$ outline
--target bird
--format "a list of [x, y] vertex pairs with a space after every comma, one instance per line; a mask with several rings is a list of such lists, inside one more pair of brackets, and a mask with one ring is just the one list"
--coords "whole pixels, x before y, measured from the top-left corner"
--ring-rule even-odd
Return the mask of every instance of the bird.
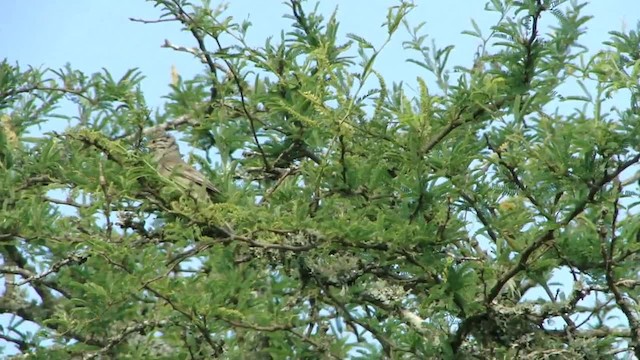
[[219, 200], [221, 193], [203, 174], [185, 162], [182, 157], [176, 139], [165, 131], [158, 131], [153, 133], [148, 145], [153, 155], [153, 159], [156, 164], [158, 173], [162, 176], [170, 178], [177, 184], [184, 189], [191, 192], [199, 201], [207, 197], [213, 200]]

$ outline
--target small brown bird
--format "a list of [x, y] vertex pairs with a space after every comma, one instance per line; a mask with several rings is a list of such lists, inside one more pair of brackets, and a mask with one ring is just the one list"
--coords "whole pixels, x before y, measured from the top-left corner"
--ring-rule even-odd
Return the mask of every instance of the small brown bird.
[[148, 145], [153, 154], [153, 158], [156, 164], [159, 174], [173, 180], [180, 186], [186, 190], [195, 191], [195, 195], [200, 199], [204, 199], [208, 197], [214, 200], [219, 200], [221, 193], [204, 175], [188, 164], [183, 159], [180, 153], [178, 145], [175, 138], [164, 131], [159, 131], [154, 134]]

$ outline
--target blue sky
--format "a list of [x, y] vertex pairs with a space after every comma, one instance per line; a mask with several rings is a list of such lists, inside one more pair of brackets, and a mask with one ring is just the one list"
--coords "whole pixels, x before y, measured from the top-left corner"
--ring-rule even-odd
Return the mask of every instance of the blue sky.
[[[63, 0], [31, 1], [5, 0], [0, 15], [0, 55], [20, 64], [58, 68], [68, 62], [75, 68], [91, 73], [106, 67], [117, 79], [129, 68], [138, 67], [146, 77], [143, 86], [149, 106], [162, 105], [162, 96], [167, 93], [172, 64], [186, 79], [203, 69], [189, 54], [174, 52], [161, 46], [165, 38], [178, 45], [193, 46], [194, 42], [188, 33], [180, 33], [178, 23], [144, 24], [130, 22], [127, 18], [157, 19], [160, 10], [153, 7], [153, 3], [141, 0]], [[447, 1], [416, 1], [420, 4], [409, 16], [412, 25], [425, 20], [424, 31], [442, 47], [452, 44], [456, 46], [452, 58], [452, 64], [470, 65], [478, 43], [475, 39], [460, 34], [462, 30], [471, 28], [470, 19], [474, 18], [483, 30], [495, 22], [495, 15], [483, 11], [485, 1], [451, 0]], [[375, 45], [382, 44], [387, 33], [380, 25], [384, 22], [387, 8], [398, 2], [389, 0], [322, 0], [320, 7], [323, 13], [330, 14], [337, 5], [342, 33], [356, 33], [368, 39]], [[595, 17], [588, 25], [588, 32], [582, 42], [592, 50], [600, 48], [600, 43], [607, 38], [607, 31], [633, 27], [640, 18], [640, 2], [633, 0], [612, 0], [608, 1], [594, 1], [586, 10]], [[276, 35], [291, 22], [281, 16], [288, 8], [279, 0], [233, 0], [226, 13], [239, 20], [248, 19], [253, 23], [249, 38], [252, 45], [260, 46], [268, 35]], [[397, 38], [378, 60], [377, 69], [390, 80], [404, 80], [414, 84], [416, 76], [425, 76], [424, 70], [403, 62], [407, 55], [402, 49], [401, 38]], [[548, 14], [541, 22], [548, 24], [553, 18]]]
[[[0, 56], [25, 66], [60, 68], [67, 62], [74, 68], [90, 73], [106, 68], [118, 79], [130, 68], [139, 68], [146, 78], [142, 85], [150, 107], [161, 107], [163, 97], [169, 90], [171, 67], [175, 67], [185, 79], [202, 71], [204, 67], [190, 55], [160, 47], [166, 38], [176, 45], [195, 46], [190, 34], [180, 32], [178, 23], [144, 24], [129, 21], [129, 17], [151, 20], [158, 18], [159, 12], [152, 3], [141, 0], [61, 0], [31, 1], [5, 0], [0, 15]], [[429, 1], [416, 1], [419, 5], [408, 17], [413, 26], [423, 21], [427, 23], [422, 30], [441, 47], [455, 45], [450, 64], [470, 66], [478, 44], [478, 40], [461, 34], [463, 30], [470, 29], [472, 17], [486, 33], [496, 19], [496, 14], [483, 11], [485, 1], [467, 0]], [[380, 26], [385, 20], [387, 8], [398, 2], [388, 0], [322, 0], [320, 10], [328, 16], [337, 5], [342, 34], [355, 33], [367, 39], [376, 46], [385, 40], [386, 30]], [[595, 1], [586, 8], [586, 13], [595, 16], [587, 25], [588, 31], [581, 42], [593, 52], [602, 48], [601, 42], [608, 38], [608, 31], [635, 28], [640, 18], [640, 1], [634, 0]], [[252, 46], [261, 46], [268, 35], [276, 36], [291, 22], [281, 16], [289, 9], [279, 0], [232, 0], [226, 13], [240, 21], [248, 18], [253, 24], [248, 36]], [[387, 82], [404, 80], [411, 86], [417, 76], [428, 76], [425, 71], [404, 61], [409, 54], [402, 49], [401, 41], [407, 37], [401, 36], [392, 42], [378, 60], [375, 68], [386, 77]], [[47, 128], [64, 129], [66, 122], [48, 124]], [[549, 14], [542, 18], [543, 26], [554, 20]]]

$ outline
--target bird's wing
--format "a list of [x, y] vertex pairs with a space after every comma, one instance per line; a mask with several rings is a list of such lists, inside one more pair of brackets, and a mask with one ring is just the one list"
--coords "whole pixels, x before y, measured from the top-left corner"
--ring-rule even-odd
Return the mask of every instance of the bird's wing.
[[203, 187], [213, 196], [221, 194], [220, 192], [204, 175], [188, 164], [182, 159], [178, 152], [170, 153], [165, 153], [161, 161], [159, 161], [160, 168], [159, 169], [160, 173], [171, 178], [182, 186], [186, 188], [192, 187], [194, 185]]
[[203, 186], [210, 192], [216, 194], [220, 194], [220, 192], [203, 174], [196, 170], [192, 167], [186, 164], [178, 166], [176, 170], [178, 172], [186, 179], [190, 181], [199, 186]]

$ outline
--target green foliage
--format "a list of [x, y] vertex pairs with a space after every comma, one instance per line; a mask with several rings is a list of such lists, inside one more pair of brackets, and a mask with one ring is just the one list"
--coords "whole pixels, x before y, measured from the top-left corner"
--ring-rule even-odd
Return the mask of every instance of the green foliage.
[[[497, 24], [486, 30], [474, 22], [467, 33], [481, 43], [469, 67], [448, 64], [453, 46], [426, 45], [425, 25], [412, 26], [406, 17], [416, 6], [404, 1], [389, 9], [384, 22], [388, 37], [379, 45], [357, 33], [340, 38], [336, 12], [327, 17], [295, 0], [286, 3], [291, 26], [256, 49], [245, 42], [251, 23], [239, 23], [205, 0], [198, 5], [176, 0], [154, 0], [164, 19], [176, 19], [196, 40], [195, 61], [205, 64], [202, 73], [189, 80], [175, 74], [163, 109], [149, 110], [140, 86], [143, 75], [133, 68], [118, 80], [106, 68], [90, 76], [74, 69], [23, 69], [5, 60], [0, 66], [0, 251], [5, 285], [0, 307], [14, 318], [2, 325], [2, 337], [27, 357], [39, 359], [94, 358], [157, 359], [478, 358], [613, 359], [617, 353], [640, 355], [640, 320], [636, 311], [639, 238], [637, 167], [639, 159], [640, 29], [613, 33], [601, 51], [589, 52], [579, 43], [589, 17], [582, 15], [584, 4], [549, 1], [489, 1], [485, 10], [499, 14]], [[198, 201], [158, 174], [146, 142], [157, 129], [171, 130], [207, 155], [191, 160], [224, 193], [224, 203]], [[375, 63], [387, 44], [405, 30], [408, 61], [428, 77], [417, 77], [414, 93], [387, 81]], [[573, 277], [571, 292], [557, 287], [553, 275], [563, 271]], [[41, 133], [36, 127], [66, 121], [67, 129]], [[57, 109], [69, 101], [79, 109], [76, 115], [60, 114]], [[627, 99], [629, 106], [603, 110], [614, 99]], [[543, 14], [554, 21], [547, 30], [538, 24]], [[561, 87], [573, 83], [582, 91], [575, 93]], [[39, 328], [26, 333], [27, 321]]]

